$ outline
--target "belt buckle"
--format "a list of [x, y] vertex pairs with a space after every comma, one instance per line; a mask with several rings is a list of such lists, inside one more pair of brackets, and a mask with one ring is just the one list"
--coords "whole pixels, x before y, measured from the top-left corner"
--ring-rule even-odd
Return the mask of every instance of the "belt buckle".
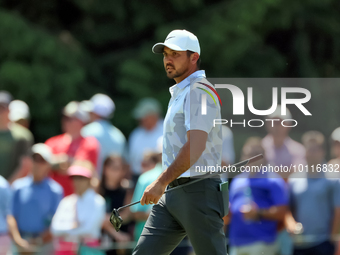
[[172, 181], [169, 185], [170, 188], [173, 188], [179, 185], [178, 180], [179, 179], [176, 179]]

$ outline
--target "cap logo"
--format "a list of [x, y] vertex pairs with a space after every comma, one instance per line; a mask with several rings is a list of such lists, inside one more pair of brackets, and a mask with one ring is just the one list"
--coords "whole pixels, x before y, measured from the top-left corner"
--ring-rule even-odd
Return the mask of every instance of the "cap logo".
[[167, 37], [165, 40], [165, 41], [169, 39], [176, 37], [174, 36], [170, 36], [172, 37]]

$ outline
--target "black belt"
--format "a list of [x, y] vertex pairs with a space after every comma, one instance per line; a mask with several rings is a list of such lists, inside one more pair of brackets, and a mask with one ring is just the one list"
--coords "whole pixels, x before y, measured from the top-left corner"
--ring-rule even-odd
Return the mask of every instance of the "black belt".
[[176, 179], [169, 184], [169, 188], [174, 188], [174, 187], [182, 185], [186, 183], [190, 182], [191, 178], [189, 177], [182, 177], [177, 179]]

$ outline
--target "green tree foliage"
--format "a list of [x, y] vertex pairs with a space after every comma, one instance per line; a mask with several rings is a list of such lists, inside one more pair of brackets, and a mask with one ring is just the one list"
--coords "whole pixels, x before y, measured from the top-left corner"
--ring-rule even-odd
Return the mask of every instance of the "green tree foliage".
[[30, 106], [33, 118], [34, 131], [40, 139], [44, 139], [58, 132], [59, 126], [60, 110], [67, 102], [77, 99], [83, 85], [86, 84], [86, 71], [82, 63], [83, 58], [81, 49], [75, 45], [68, 45], [64, 43], [58, 38], [53, 36], [42, 30], [29, 25], [20, 17], [0, 10], [0, 36], [2, 39], [0, 45], [0, 83], [1, 88], [9, 91], [18, 99], [26, 101]]
[[[58, 0], [37, 1], [1, 0], [0, 27], [1, 38], [8, 38], [5, 43], [1, 40], [0, 78], [1, 86], [6, 85], [13, 93], [17, 97], [27, 100], [32, 108], [33, 116], [37, 116], [37, 122], [50, 124], [48, 131], [37, 124], [34, 128], [36, 136], [43, 137], [54, 134], [56, 109], [72, 99], [84, 99], [95, 92], [106, 92], [116, 101], [117, 109], [113, 121], [127, 136], [136, 123], [129, 114], [139, 98], [152, 95], [160, 100], [165, 112], [169, 96], [168, 88], [174, 83], [165, 77], [161, 55], [151, 54], [151, 47], [156, 42], [162, 41], [172, 29], [186, 29], [195, 33], [200, 40], [202, 51], [202, 66], [210, 77], [338, 77], [340, 68], [340, 14], [340, 2], [335, 0], [309, 0], [305, 1], [283, 0], [231, 0], [145, 1], [119, 0], [112, 1], [102, 0]], [[296, 137], [310, 128], [318, 129], [328, 136], [335, 127], [340, 125], [338, 95], [338, 89], [334, 86], [315, 84], [311, 88], [313, 101], [309, 106], [314, 116], [294, 129]], [[269, 92], [255, 93], [256, 97], [255, 105], [260, 109], [267, 108]], [[36, 92], [50, 96], [41, 96], [45, 101], [36, 100]], [[54, 103], [51, 107], [45, 105], [47, 100]], [[323, 97], [328, 97], [327, 103], [322, 103]], [[12, 13], [22, 15], [22, 19]]]

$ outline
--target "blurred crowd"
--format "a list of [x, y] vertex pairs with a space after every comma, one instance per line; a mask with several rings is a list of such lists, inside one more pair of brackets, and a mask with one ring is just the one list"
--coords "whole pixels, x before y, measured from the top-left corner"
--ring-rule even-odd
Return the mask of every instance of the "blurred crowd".
[[[68, 103], [62, 110], [61, 124], [63, 133], [50, 138], [43, 143], [34, 143], [34, 138], [30, 130], [30, 117], [29, 107], [24, 101], [16, 100], [6, 91], [0, 91], [0, 255], [21, 254], [53, 254], [60, 255], [83, 254], [130, 254], [132, 250], [123, 245], [138, 240], [153, 205], [136, 205], [119, 211], [124, 223], [120, 231], [116, 232], [109, 219], [112, 210], [140, 199], [146, 187], [154, 181], [162, 171], [162, 147], [163, 121], [160, 103], [154, 98], [145, 98], [138, 102], [132, 114], [139, 124], [129, 136], [128, 141], [120, 130], [111, 123], [116, 108], [113, 100], [105, 94], [97, 94], [87, 101]], [[314, 167], [315, 171], [304, 171], [297, 176], [294, 172], [245, 172], [231, 179], [226, 175], [230, 182], [229, 215], [224, 218], [226, 235], [229, 241], [229, 254], [274, 254], [287, 255], [314, 254], [336, 254], [340, 220], [340, 184], [338, 177], [340, 158], [340, 128], [336, 129], [330, 136], [332, 161], [326, 162], [326, 137], [318, 131], [308, 131], [301, 137], [301, 143], [289, 137], [290, 128], [284, 127], [279, 122], [267, 123], [267, 135], [263, 138], [250, 136], [242, 148], [242, 160], [262, 153], [266, 157], [255, 164], [260, 168], [265, 165], [280, 166], [302, 165], [307, 169]], [[222, 126], [223, 141], [222, 166], [235, 163], [233, 133], [228, 127]], [[193, 252], [187, 239], [171, 254], [187, 255]], [[279, 119], [291, 119], [289, 109], [286, 116], [282, 116], [279, 108], [269, 117]], [[332, 167], [338, 171], [328, 171]]]

